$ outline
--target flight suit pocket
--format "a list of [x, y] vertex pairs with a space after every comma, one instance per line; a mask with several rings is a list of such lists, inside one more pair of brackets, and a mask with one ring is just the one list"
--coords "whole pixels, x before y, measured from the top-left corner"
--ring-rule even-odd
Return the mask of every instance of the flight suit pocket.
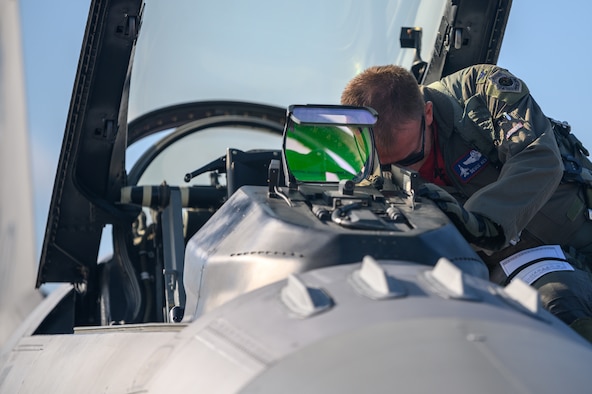
[[582, 226], [586, 220], [585, 215], [586, 206], [581, 185], [573, 183], [563, 183], [558, 186], [556, 191], [551, 198], [541, 209], [529, 224], [527, 228], [530, 232], [545, 243], [566, 245], [570, 245], [574, 235]]
[[462, 128], [464, 131], [462, 132], [463, 138], [478, 150], [483, 153], [494, 163], [499, 163], [499, 158], [496, 145], [499, 145], [499, 136], [492, 121], [491, 114], [481, 96], [473, 96], [466, 101], [465, 106], [465, 111], [463, 115]]
[[[496, 132], [493, 123], [490, 112], [482, 98], [479, 96], [473, 96], [466, 101], [465, 106], [465, 119], [470, 120], [472, 124], [479, 132], [478, 134], [491, 145], [495, 140], [499, 140], [499, 136]], [[465, 122], [465, 126], [467, 126], [467, 122]]]

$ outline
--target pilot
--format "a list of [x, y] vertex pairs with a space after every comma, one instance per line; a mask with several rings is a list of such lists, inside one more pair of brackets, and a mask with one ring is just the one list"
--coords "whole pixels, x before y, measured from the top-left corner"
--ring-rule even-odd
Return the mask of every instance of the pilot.
[[491, 280], [504, 286], [515, 278], [520, 278], [538, 290], [544, 307], [587, 339], [592, 342], [592, 177], [589, 169], [578, 167], [589, 162], [582, 154], [585, 150], [566, 125], [546, 117], [530, 94], [526, 84], [508, 71], [495, 65], [477, 65], [464, 69], [426, 86], [419, 86], [414, 76], [401, 66], [389, 65], [368, 68], [349, 82], [342, 93], [341, 104], [373, 107], [380, 116], [374, 128], [377, 150], [383, 170], [395, 164], [417, 171], [426, 182], [419, 191], [420, 195], [434, 201], [447, 215], [478, 252], [489, 267]]

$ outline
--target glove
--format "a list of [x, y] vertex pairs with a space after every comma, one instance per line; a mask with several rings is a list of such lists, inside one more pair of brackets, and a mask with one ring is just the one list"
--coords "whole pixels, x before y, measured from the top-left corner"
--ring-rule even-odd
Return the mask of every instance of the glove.
[[469, 212], [451, 195], [443, 189], [432, 183], [425, 183], [419, 188], [418, 192], [419, 196], [428, 198], [434, 202], [450, 219], [465, 238], [469, 242], [480, 247], [492, 250], [497, 250], [503, 246], [505, 239], [503, 228], [489, 219], [476, 213]]

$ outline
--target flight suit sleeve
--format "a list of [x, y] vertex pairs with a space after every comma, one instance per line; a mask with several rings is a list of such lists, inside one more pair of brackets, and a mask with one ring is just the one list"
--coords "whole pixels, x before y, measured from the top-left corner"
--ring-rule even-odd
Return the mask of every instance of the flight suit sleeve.
[[502, 167], [497, 181], [483, 187], [469, 197], [464, 206], [469, 211], [480, 214], [490, 219], [502, 227], [506, 238], [506, 243], [517, 237], [543, 205], [547, 202], [556, 189], [563, 174], [563, 164], [550, 122], [530, 94], [525, 83], [506, 70], [493, 65], [481, 65], [462, 70], [443, 81], [465, 109], [465, 116], [481, 130], [489, 136], [496, 148]]

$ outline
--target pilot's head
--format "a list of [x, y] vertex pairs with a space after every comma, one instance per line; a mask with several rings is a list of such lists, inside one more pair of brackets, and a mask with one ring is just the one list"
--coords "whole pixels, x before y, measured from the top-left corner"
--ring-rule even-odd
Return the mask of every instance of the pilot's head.
[[378, 113], [379, 118], [374, 127], [375, 141], [381, 164], [397, 163], [414, 169], [423, 161], [425, 148], [426, 138], [425, 128], [431, 126], [432, 120], [432, 102], [426, 103], [415, 78], [408, 70], [396, 65], [370, 67], [352, 79], [345, 88], [341, 97], [341, 103], [345, 105], [366, 106], [374, 108]]

